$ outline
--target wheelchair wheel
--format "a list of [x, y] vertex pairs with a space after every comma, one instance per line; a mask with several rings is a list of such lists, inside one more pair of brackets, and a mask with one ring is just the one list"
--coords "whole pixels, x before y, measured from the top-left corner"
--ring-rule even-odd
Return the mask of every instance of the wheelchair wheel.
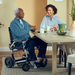
[[13, 65], [13, 61], [11, 57], [6, 57], [5, 60], [5, 64], [7, 68], [11, 68]]
[[30, 68], [29, 64], [26, 64], [26, 63], [22, 65], [22, 70], [24, 71], [28, 71]]
[[41, 67], [46, 67], [47, 65], [47, 60], [45, 59], [43, 60], [41, 60], [40, 63]]

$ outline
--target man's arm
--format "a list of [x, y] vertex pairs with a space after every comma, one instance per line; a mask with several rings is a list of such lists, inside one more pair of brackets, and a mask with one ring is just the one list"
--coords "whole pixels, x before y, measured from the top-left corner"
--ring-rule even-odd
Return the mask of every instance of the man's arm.
[[20, 29], [16, 23], [15, 22], [11, 22], [10, 27], [11, 31], [17, 36], [20, 37], [28, 33], [30, 33], [28, 32], [32, 29], [28, 28], [30, 29]]
[[36, 30], [36, 26], [30, 26], [31, 30], [35, 31]]
[[32, 26], [27, 22], [25, 20], [26, 25], [28, 25], [31, 30], [35, 31], [36, 30], [36, 26]]

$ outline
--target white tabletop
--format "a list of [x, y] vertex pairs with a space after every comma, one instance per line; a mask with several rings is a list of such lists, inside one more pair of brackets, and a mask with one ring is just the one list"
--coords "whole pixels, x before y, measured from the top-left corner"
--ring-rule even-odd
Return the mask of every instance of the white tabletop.
[[37, 33], [37, 30], [34, 34], [41, 39], [47, 43], [51, 43], [64, 42], [75, 42], [75, 37], [71, 37], [70, 34], [70, 32], [68, 30], [66, 35], [58, 35], [57, 33], [49, 31], [45, 33]]

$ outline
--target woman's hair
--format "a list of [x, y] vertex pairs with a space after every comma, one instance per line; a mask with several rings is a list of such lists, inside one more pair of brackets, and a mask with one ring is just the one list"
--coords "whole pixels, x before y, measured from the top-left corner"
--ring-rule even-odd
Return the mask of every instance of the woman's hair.
[[50, 4], [45, 7], [46, 11], [47, 11], [50, 6], [53, 10], [55, 15], [57, 12], [57, 8], [53, 5]]

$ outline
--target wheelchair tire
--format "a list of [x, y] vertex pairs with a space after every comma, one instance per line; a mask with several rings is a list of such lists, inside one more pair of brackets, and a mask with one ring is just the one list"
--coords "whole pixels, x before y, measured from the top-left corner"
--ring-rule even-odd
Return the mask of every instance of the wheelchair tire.
[[29, 64], [26, 64], [26, 63], [22, 65], [22, 70], [24, 71], [28, 71], [30, 68]]
[[47, 60], [41, 60], [40, 63], [41, 67], [46, 67], [47, 65]]
[[13, 65], [13, 61], [11, 57], [6, 57], [5, 60], [5, 64], [7, 68], [11, 68]]

